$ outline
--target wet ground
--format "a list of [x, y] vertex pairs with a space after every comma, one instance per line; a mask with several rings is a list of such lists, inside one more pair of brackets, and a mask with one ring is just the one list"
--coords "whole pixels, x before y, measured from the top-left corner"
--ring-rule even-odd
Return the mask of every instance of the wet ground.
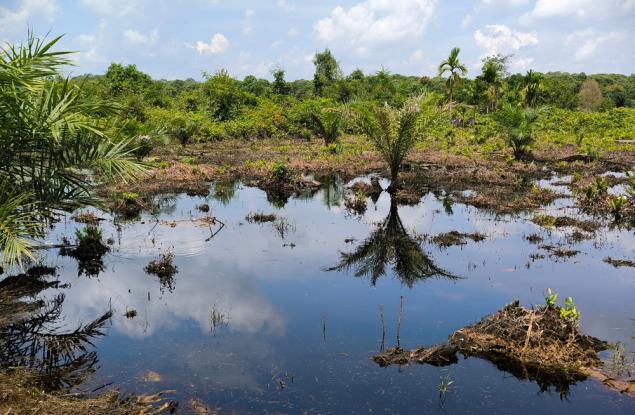
[[[517, 413], [634, 413], [635, 400], [609, 390], [593, 379], [571, 385], [565, 394], [555, 388], [543, 392], [537, 383], [518, 379], [479, 359], [466, 359], [450, 367], [412, 366], [380, 368], [369, 358], [382, 349], [396, 345], [398, 325], [400, 346], [406, 349], [444, 341], [456, 329], [471, 324], [515, 298], [525, 305], [544, 303], [543, 292], [549, 287], [563, 298], [571, 295], [582, 313], [581, 326], [586, 333], [611, 342], [621, 342], [627, 351], [635, 349], [635, 268], [613, 266], [602, 261], [607, 258], [635, 259], [635, 236], [632, 230], [601, 229], [590, 239], [572, 243], [573, 228], [544, 229], [530, 221], [535, 214], [497, 216], [429, 193], [417, 206], [397, 206], [384, 191], [375, 204], [369, 197], [364, 215], [348, 213], [343, 200], [346, 184], [333, 179], [315, 194], [290, 199], [284, 206], [270, 204], [264, 191], [237, 184], [214, 187], [209, 198], [180, 195], [157, 197], [158, 210], [133, 221], [113, 221], [111, 216], [99, 212], [104, 239], [112, 238], [112, 248], [103, 258], [103, 266], [79, 267], [76, 260], [52, 250], [41, 253], [45, 264], [57, 267], [60, 281], [69, 283], [63, 305], [63, 325], [71, 329], [112, 309], [114, 315], [105, 329], [106, 335], [95, 342], [100, 369], [79, 389], [89, 391], [111, 382], [125, 392], [147, 392], [172, 388], [186, 413], [188, 400], [195, 398], [224, 413]], [[173, 253], [177, 274], [167, 280], [143, 271], [150, 261], [159, 259], [167, 250]], [[485, 239], [477, 242], [468, 238], [463, 245], [441, 247], [432, 242], [435, 235], [451, 231], [483, 234]], [[55, 244], [84, 226], [70, 219], [57, 223], [46, 242]], [[571, 200], [563, 197], [538, 213], [556, 216], [576, 216]], [[252, 223], [245, 217], [256, 212], [276, 214], [274, 222]], [[577, 255], [558, 257], [546, 245], [558, 248], [562, 245]], [[567, 188], [556, 185], [563, 177], [539, 183], [564, 194]], [[535, 233], [544, 240], [534, 244], [526, 238]], [[211, 207], [207, 214], [197, 208], [205, 203]], [[382, 345], [382, 313], [386, 336]], [[199, 219], [213, 215], [218, 221]]]

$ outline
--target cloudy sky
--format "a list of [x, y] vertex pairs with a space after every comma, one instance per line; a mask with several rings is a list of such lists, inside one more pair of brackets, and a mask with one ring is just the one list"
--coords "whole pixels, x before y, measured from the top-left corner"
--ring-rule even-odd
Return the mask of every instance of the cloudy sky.
[[471, 76], [477, 74], [482, 57], [496, 53], [513, 54], [511, 70], [521, 72], [531, 68], [542, 71], [598, 72], [635, 73], [635, 0], [323, 0], [317, 1], [285, 0], [0, 0], [0, 42], [23, 40], [30, 25], [37, 34], [65, 34], [61, 46], [77, 51], [75, 74], [104, 72], [110, 62], [133, 63], [156, 78], [200, 78], [203, 71], [212, 72], [223, 67], [239, 78], [249, 74], [270, 78], [270, 69], [275, 66], [283, 66], [289, 79], [312, 77], [313, 68], [311, 60], [315, 51], [328, 47], [333, 50], [346, 74], [358, 67], [369, 73], [384, 67], [392, 72], [416, 75], [433, 75], [438, 64], [454, 45], [462, 48], [461, 58], [468, 66]]

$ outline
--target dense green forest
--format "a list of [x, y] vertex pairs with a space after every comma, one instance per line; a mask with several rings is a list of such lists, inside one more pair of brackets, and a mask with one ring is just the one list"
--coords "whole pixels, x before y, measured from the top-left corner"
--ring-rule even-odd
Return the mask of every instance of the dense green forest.
[[[155, 80], [132, 65], [111, 64], [105, 75], [91, 75], [74, 78], [73, 82], [81, 85], [84, 94], [114, 101], [123, 106], [126, 132], [152, 140], [152, 146], [170, 139], [182, 144], [240, 138], [247, 139], [285, 137], [307, 138], [324, 134], [322, 118], [351, 106], [387, 104], [399, 108], [410, 97], [426, 93], [437, 94], [440, 102], [447, 100], [452, 102], [452, 125], [440, 126], [437, 137], [448, 136], [452, 127], [470, 127], [472, 136], [482, 144], [494, 133], [495, 112], [509, 104], [546, 109], [537, 120], [537, 131], [548, 133], [555, 142], [570, 142], [591, 147], [593, 140], [610, 139], [630, 139], [634, 138], [635, 109], [635, 75], [599, 74], [539, 73], [531, 70], [524, 74], [509, 74], [508, 69], [509, 56], [497, 55], [484, 59], [481, 73], [473, 74], [457, 70], [456, 64], [462, 66], [457, 53], [439, 67], [439, 75], [432, 78], [400, 75], [383, 70], [367, 75], [358, 69], [347, 75], [343, 74], [333, 54], [328, 49], [314, 56], [315, 74], [312, 80], [285, 81], [285, 70], [278, 68], [272, 69], [273, 81], [247, 76], [241, 80], [235, 79], [225, 70], [204, 74], [202, 83], [194, 80]], [[341, 125], [343, 131], [356, 132], [353, 125]], [[150, 143], [139, 143], [147, 148]]]

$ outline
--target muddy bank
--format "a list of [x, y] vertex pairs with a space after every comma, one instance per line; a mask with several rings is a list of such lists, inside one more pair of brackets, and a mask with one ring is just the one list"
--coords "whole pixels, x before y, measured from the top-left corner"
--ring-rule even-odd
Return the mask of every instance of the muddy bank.
[[[563, 316], [563, 308], [555, 306], [530, 309], [522, 307], [515, 301], [475, 324], [458, 330], [449, 337], [447, 342], [440, 345], [409, 350], [394, 348], [374, 356], [373, 360], [381, 366], [414, 363], [442, 366], [450, 365], [458, 362], [459, 355], [484, 359], [492, 363], [498, 368], [509, 373], [518, 378], [535, 381], [544, 392], [552, 388], [561, 393], [566, 393], [571, 385], [583, 380], [592, 375], [599, 379], [603, 363], [599, 357], [598, 353], [609, 348], [609, 344], [594, 337], [583, 334], [574, 320]], [[635, 393], [635, 385], [632, 381], [624, 380], [619, 382], [605, 374], [606, 379], [611, 379], [622, 387], [621, 392]]]
[[[179, 146], [168, 146], [155, 149], [150, 160], [154, 166], [147, 177], [135, 184], [123, 184], [101, 189], [104, 196], [123, 191], [150, 194], [172, 191], [178, 191], [196, 194], [207, 194], [211, 180], [239, 180], [267, 191], [272, 200], [284, 201], [290, 196], [317, 186], [307, 176], [318, 177], [335, 174], [346, 180], [373, 172], [387, 178], [386, 164], [363, 138], [347, 136], [342, 139], [343, 151], [337, 155], [323, 152], [321, 141], [315, 140], [272, 140], [245, 141], [231, 140], [215, 143], [190, 145], [184, 149]], [[442, 189], [453, 194], [454, 200], [483, 208], [489, 208], [498, 213], [511, 213], [539, 208], [561, 196], [551, 191], [532, 186], [532, 181], [549, 178], [553, 170], [563, 174], [600, 174], [606, 171], [628, 171], [635, 163], [635, 154], [628, 150], [607, 152], [594, 162], [568, 161], [575, 152], [574, 148], [563, 146], [543, 152], [536, 151], [531, 162], [510, 162], [505, 153], [473, 154], [468, 157], [431, 149], [415, 149], [404, 163], [400, 177], [400, 203], [409, 204], [415, 203], [430, 190]], [[367, 196], [376, 196], [376, 188], [362, 189]], [[277, 180], [282, 167], [286, 180]], [[474, 191], [471, 195], [462, 194], [466, 190]]]

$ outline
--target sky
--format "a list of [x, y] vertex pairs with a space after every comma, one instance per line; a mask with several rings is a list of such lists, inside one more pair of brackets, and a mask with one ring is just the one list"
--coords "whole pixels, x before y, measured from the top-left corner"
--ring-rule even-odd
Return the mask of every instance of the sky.
[[59, 48], [76, 51], [72, 75], [104, 73], [111, 62], [133, 64], [156, 79], [201, 79], [203, 72], [212, 73], [224, 67], [238, 79], [250, 74], [271, 80], [272, 67], [285, 69], [287, 79], [312, 78], [314, 53], [328, 47], [333, 51], [346, 75], [358, 67], [366, 73], [373, 73], [383, 68], [393, 73], [434, 76], [438, 65], [455, 45], [461, 48], [460, 58], [468, 67], [470, 78], [479, 73], [483, 57], [497, 53], [512, 54], [510, 71], [514, 73], [529, 70], [632, 74], [635, 70], [635, 0], [324, 0], [318, 1], [286, 0], [0, 0], [0, 43], [24, 41], [30, 26], [37, 36], [64, 34]]

